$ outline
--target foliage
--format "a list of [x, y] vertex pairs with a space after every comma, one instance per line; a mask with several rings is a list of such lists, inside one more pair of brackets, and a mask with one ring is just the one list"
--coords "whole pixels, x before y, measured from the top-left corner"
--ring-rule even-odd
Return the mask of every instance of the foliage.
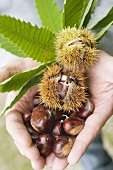
[[83, 21], [84, 23], [85, 18], [89, 11], [91, 7], [93, 0], [80, 0], [82, 1], [78, 0], [74, 1], [75, 0], [66, 0], [64, 6], [63, 21], [63, 26], [66, 27], [68, 26], [73, 27], [76, 25], [77, 28], [81, 28], [83, 25]]
[[[35, 0], [37, 11], [39, 13], [42, 23], [43, 26], [48, 28], [53, 32], [55, 32], [61, 30], [62, 26], [62, 13], [60, 9], [57, 5], [54, 0], [40, 0], [42, 1], [38, 0]], [[42, 11], [43, 8], [43, 13]]]
[[39, 28], [35, 25], [36, 26], [32, 26], [29, 22], [27, 24], [25, 21], [21, 21], [14, 18], [12, 18], [9, 16], [4, 15], [3, 17], [1, 14], [0, 19], [0, 33], [4, 35], [4, 37], [8, 38], [15, 44], [13, 45], [17, 44], [26, 55], [24, 56], [30, 57], [35, 60], [42, 62], [47, 62], [53, 59], [55, 55], [54, 54], [54, 44], [53, 46], [54, 35], [52, 32], [45, 28]]

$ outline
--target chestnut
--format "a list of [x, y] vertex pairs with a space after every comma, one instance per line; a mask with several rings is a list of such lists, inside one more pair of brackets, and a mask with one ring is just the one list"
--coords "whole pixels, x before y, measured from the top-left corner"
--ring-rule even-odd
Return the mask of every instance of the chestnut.
[[48, 110], [45, 106], [41, 105], [38, 105], [40, 106], [35, 107], [32, 113], [31, 118], [31, 124], [34, 129], [38, 132], [40, 133], [44, 132], [48, 132], [51, 131], [53, 123], [53, 117], [49, 109]]
[[53, 112], [54, 114], [55, 120], [57, 121], [64, 120], [68, 117], [68, 113], [62, 110], [57, 109]]
[[60, 98], [63, 99], [65, 98], [68, 92], [69, 88], [69, 82], [70, 84], [73, 80], [68, 76], [64, 74], [66, 73], [62, 73], [61, 76], [61, 78], [58, 83], [58, 89]]
[[62, 126], [63, 120], [59, 121], [57, 121], [54, 126], [53, 129], [53, 135], [63, 135], [65, 133]]
[[67, 134], [75, 136], [76, 135], [80, 133], [80, 132], [83, 128], [85, 123], [83, 123], [85, 122], [74, 117], [70, 117], [66, 119], [65, 119], [63, 123], [63, 128], [64, 130]]
[[30, 134], [32, 139], [36, 139], [38, 136], [38, 132], [31, 126], [30, 122], [26, 122], [28, 123], [25, 123], [25, 125], [27, 129]]
[[36, 140], [36, 145], [39, 150], [39, 151], [42, 157], [43, 156], [44, 158], [50, 155], [51, 154], [54, 141], [54, 139], [52, 135], [50, 134], [49, 134], [44, 133], [40, 134]]
[[64, 83], [60, 82], [58, 82], [58, 87], [59, 95], [61, 99], [64, 99], [67, 94], [68, 90], [68, 85], [64, 85]]
[[77, 115], [78, 117], [82, 119], [86, 119], [93, 113], [94, 109], [94, 103], [92, 99], [91, 98], [87, 98], [86, 103], [83, 104], [83, 107], [81, 107]]
[[23, 115], [23, 121], [26, 122], [30, 122], [32, 111], [28, 110], [26, 110], [26, 111]]
[[41, 102], [41, 100], [39, 96], [40, 96], [39, 93], [36, 93], [34, 97], [33, 98], [33, 105], [36, 106], [40, 104]]
[[61, 158], [63, 158], [67, 156], [70, 152], [73, 145], [73, 141], [70, 137], [66, 136], [63, 137], [63, 135], [60, 139], [60, 137], [54, 142], [53, 149], [53, 153], [54, 153], [56, 157]]

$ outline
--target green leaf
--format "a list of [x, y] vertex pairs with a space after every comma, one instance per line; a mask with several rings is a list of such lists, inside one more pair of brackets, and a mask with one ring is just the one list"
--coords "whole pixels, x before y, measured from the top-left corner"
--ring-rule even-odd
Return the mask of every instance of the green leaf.
[[95, 0], [66, 0], [64, 6], [63, 21], [63, 26], [66, 27], [71, 26], [69, 27], [74, 27], [76, 25], [77, 28], [81, 28], [83, 25], [85, 18], [87, 15], [91, 7], [92, 3]]
[[24, 55], [23, 51], [21, 51], [21, 48], [17, 46], [15, 46], [17, 45], [13, 43], [7, 38], [5, 38], [1, 33], [0, 36], [0, 47], [15, 55], [21, 57], [25, 57], [25, 53]]
[[110, 24], [113, 20], [113, 6], [106, 16], [93, 25], [87, 28], [94, 30], [103, 28]]
[[91, 20], [91, 15], [93, 12], [97, 4], [98, 0], [94, 0], [92, 3], [92, 4], [88, 13], [87, 14], [83, 23], [83, 27], [87, 27], [87, 23], [88, 25], [90, 18]]
[[111, 26], [112, 24], [113, 26], [113, 21], [110, 23], [104, 28], [95, 36], [98, 42], [102, 37], [103, 37], [106, 32]]
[[17, 20], [14, 18], [10, 18], [12, 17], [3, 15], [5, 16], [0, 15], [0, 33], [4, 35], [4, 37], [8, 38], [14, 43], [18, 45], [16, 46], [20, 46], [21, 50], [25, 53], [26, 56], [38, 61], [42, 62], [46, 62], [45, 63], [54, 59], [55, 55], [54, 42], [53, 44], [55, 35], [52, 32], [45, 28], [39, 28], [35, 25], [36, 26], [33, 26], [29, 23], [24, 22], [24, 21]]
[[47, 66], [48, 65], [52, 64], [51, 63], [50, 61], [49, 63], [40, 65], [40, 66], [33, 69], [29, 70], [25, 72], [18, 73], [10, 78], [6, 80], [0, 84], [0, 92], [9, 92], [14, 90], [15, 91], [20, 89], [27, 81], [40, 72], [44, 70]]
[[36, 6], [38, 13], [40, 16], [42, 23], [43, 26], [46, 27], [50, 28], [51, 31], [54, 32], [58, 31], [62, 29], [62, 19], [61, 21], [62, 16], [62, 12], [55, 2], [54, 0], [35, 0]]
[[11, 103], [5, 108], [4, 109], [2, 112], [1, 114], [0, 112], [0, 116], [1, 116], [9, 109], [13, 107], [13, 105], [17, 103], [22, 97], [29, 89], [31, 87], [38, 84], [39, 83], [42, 76], [42, 72], [39, 73], [35, 76], [30, 79], [18, 92], [14, 99], [13, 98], [13, 102], [12, 100]]

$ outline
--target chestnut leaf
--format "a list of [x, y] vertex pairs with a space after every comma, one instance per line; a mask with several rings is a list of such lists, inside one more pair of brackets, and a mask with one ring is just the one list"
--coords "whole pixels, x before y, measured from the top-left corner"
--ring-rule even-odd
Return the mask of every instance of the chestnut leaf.
[[9, 109], [13, 107], [13, 105], [17, 103], [28, 90], [29, 88], [33, 86], [38, 84], [39, 83], [42, 76], [42, 72], [39, 72], [38, 74], [33, 77], [20, 89], [15, 97], [8, 106], [7, 105], [5, 109], [4, 107], [4, 110], [0, 113], [0, 117]]
[[43, 26], [49, 28], [52, 32], [56, 32], [62, 29], [62, 12], [60, 8], [58, 6], [54, 0], [35, 0], [36, 7], [37, 11], [40, 16], [42, 23]]
[[95, 30], [104, 28], [108, 25], [113, 21], [113, 7], [112, 7], [105, 17], [104, 17], [96, 23], [88, 27], [88, 29], [90, 29]]
[[91, 18], [91, 16], [97, 4], [98, 0], [94, 0], [91, 5], [89, 12], [87, 14], [83, 23], [83, 27], [85, 27], [86, 28]]
[[72, 27], [76, 26], [77, 28], [81, 28], [83, 25], [85, 19], [91, 7], [94, 0], [66, 0], [64, 5], [63, 20], [63, 25], [64, 27], [68, 27], [68, 26]]
[[109, 28], [113, 25], [113, 21], [112, 20], [109, 24], [98, 33], [97, 33], [95, 37], [96, 37], [96, 38], [98, 42], [104, 35]]
[[88, 29], [97, 30], [97, 32], [98, 32], [95, 36], [98, 42], [102, 37], [103, 37], [106, 32], [113, 24], [113, 7], [112, 7], [105, 17], [104, 17], [96, 23], [91, 26], [88, 27]]
[[0, 92], [7, 92], [19, 90], [22, 86], [24, 86], [26, 82], [27, 82], [34, 76], [45, 70], [48, 64], [49, 65], [53, 62], [49, 62], [45, 64], [41, 64], [40, 66], [27, 71], [18, 73], [13, 76], [10, 78], [9, 78], [1, 83], [0, 84]]
[[15, 55], [21, 57], [25, 57], [25, 55], [21, 49], [21, 48], [17, 46], [17, 45], [13, 43], [7, 38], [5, 38], [1, 33], [0, 35], [0, 47]]
[[54, 59], [55, 55], [54, 42], [55, 35], [49, 30], [46, 28], [39, 28], [35, 25], [36, 26], [32, 26], [31, 23], [23, 21], [18, 20], [9, 16], [4, 15], [0, 15], [0, 34], [1, 34], [5, 35], [3, 36], [10, 39], [9, 40], [18, 45], [25, 54], [24, 58], [26, 56], [33, 59], [33, 60], [37, 60], [39, 62], [43, 62], [45, 63]]

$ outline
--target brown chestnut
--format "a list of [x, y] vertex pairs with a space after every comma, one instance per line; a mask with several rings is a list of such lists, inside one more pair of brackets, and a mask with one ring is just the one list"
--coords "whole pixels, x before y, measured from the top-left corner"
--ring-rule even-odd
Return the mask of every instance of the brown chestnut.
[[36, 140], [36, 145], [39, 150], [39, 151], [42, 157], [43, 156], [44, 158], [50, 155], [51, 154], [54, 141], [53, 136], [50, 134], [42, 133], [44, 134], [40, 134]]
[[63, 135], [62, 137], [57, 139], [54, 143], [53, 148], [53, 153], [54, 153], [56, 157], [61, 158], [63, 158], [67, 156], [70, 152], [73, 145], [73, 141], [70, 137], [66, 136], [65, 135], [63, 139]]
[[75, 136], [75, 135], [79, 134], [82, 129], [83, 129], [84, 125], [84, 121], [78, 119], [74, 117], [70, 117], [66, 119], [65, 119], [63, 123], [63, 128], [64, 130], [67, 134]]
[[39, 96], [40, 96], [39, 93], [36, 93], [34, 97], [33, 98], [33, 105], [36, 106], [40, 104], [41, 102], [41, 100]]
[[25, 123], [25, 125], [27, 129], [30, 134], [32, 139], [36, 139], [38, 136], [38, 132], [31, 126], [30, 122], [26, 122], [28, 123]]
[[57, 121], [64, 120], [68, 117], [68, 113], [63, 111], [64, 110], [60, 110], [56, 109], [54, 112], [55, 120]]
[[32, 111], [28, 110], [26, 110], [26, 111], [23, 115], [23, 121], [26, 122], [30, 122]]
[[83, 107], [81, 107], [77, 115], [78, 117], [82, 119], [86, 119], [93, 113], [94, 109], [94, 103], [92, 99], [91, 98], [87, 98], [86, 103], [83, 104]]
[[53, 135], [63, 135], [65, 133], [62, 126], [63, 121], [57, 121], [54, 126], [53, 129]]
[[58, 82], [58, 87], [59, 95], [61, 99], [64, 99], [68, 91], [68, 86], [67, 85], [63, 85], [65, 84], [61, 82]]
[[42, 105], [40, 105], [35, 108], [34, 109], [31, 116], [31, 124], [34, 129], [40, 133], [45, 132], [49, 132], [51, 130], [53, 123], [53, 117], [49, 109], [48, 109]]
[[69, 87], [69, 83], [73, 82], [72, 81], [72, 79], [68, 76], [64, 74], [66, 73], [62, 73], [61, 78], [58, 83], [58, 89], [60, 98], [63, 99], [65, 98], [68, 92]]

